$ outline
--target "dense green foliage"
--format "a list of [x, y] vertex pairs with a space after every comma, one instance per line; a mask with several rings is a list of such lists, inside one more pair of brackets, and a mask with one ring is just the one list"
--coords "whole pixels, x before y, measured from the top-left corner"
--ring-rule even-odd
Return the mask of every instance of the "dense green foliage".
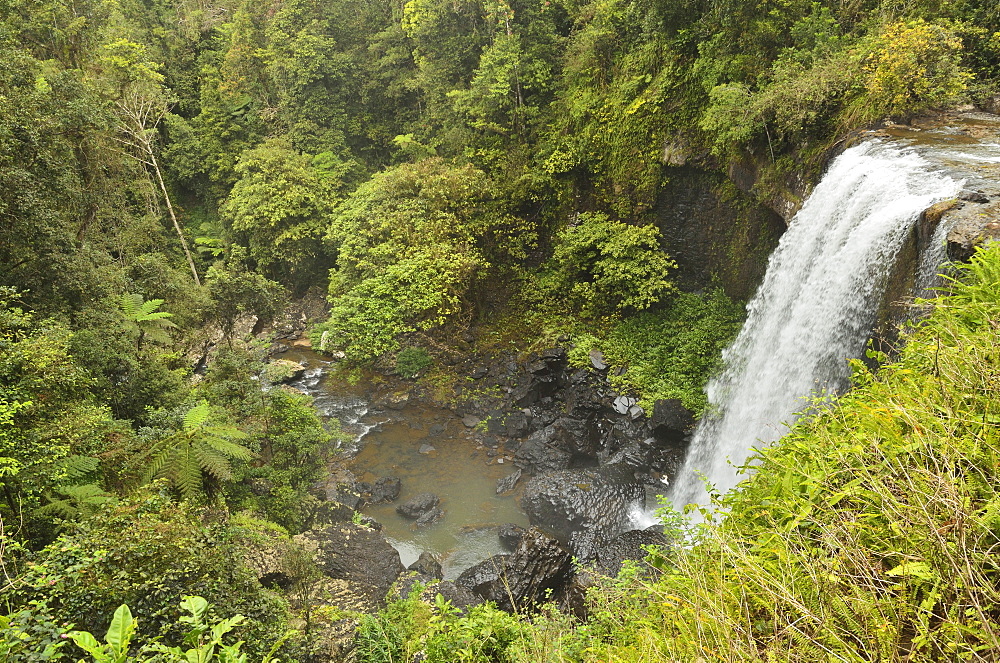
[[[273, 383], [249, 337], [281, 313], [289, 295], [326, 292], [331, 317], [315, 329], [316, 346], [356, 362], [380, 360], [406, 378], [426, 372], [442, 343], [516, 317], [530, 336], [572, 329], [577, 355], [597, 346], [618, 367], [615, 387], [652, 399], [675, 396], [697, 411], [705, 405], [699, 390], [740, 315], [723, 295], [678, 294], [652, 210], [674, 170], [665, 154], [684, 153], [689, 165], [720, 170], [751, 154], [768, 176], [809, 162], [846, 129], [998, 93], [1000, 8], [994, 0], [717, 0], [281, 1], [11, 0], [0, 5], [0, 587], [6, 632], [25, 635], [0, 642], [0, 660], [58, 660], [69, 620], [97, 634], [122, 602], [136, 609], [142, 634], [181, 647], [175, 607], [182, 596], [199, 592], [215, 605], [219, 622], [246, 614], [244, 651], [259, 658], [280, 635], [291, 608], [252, 579], [239, 559], [240, 538], [275, 525], [294, 533], [311, 525], [317, 499], [309, 494], [339, 431], [318, 418], [308, 398]], [[731, 519], [676, 565], [705, 563], [697, 596], [682, 573], [628, 597], [620, 614], [652, 596], [651, 617], [612, 624], [598, 641], [577, 630], [564, 651], [617, 646], [627, 634], [646, 648], [680, 657], [707, 656], [690, 632], [671, 635], [652, 628], [657, 610], [705, 615], [705, 634], [734, 651], [752, 640], [760, 656], [812, 639], [832, 649], [848, 646], [851, 628], [886, 653], [909, 648], [915, 657], [953, 657], [990, 641], [979, 626], [992, 624], [991, 570], [975, 566], [989, 535], [921, 517], [917, 506], [938, 517], [946, 469], [957, 523], [993, 522], [988, 472], [990, 416], [974, 385], [937, 392], [934, 381], [989, 374], [988, 366], [946, 362], [948, 339], [961, 337], [971, 361], [989, 349], [974, 335], [983, 304], [963, 285], [952, 306], [916, 335], [902, 364], [845, 399], [869, 439], [895, 431], [891, 444], [854, 454], [849, 429], [826, 435], [835, 414], [819, 415], [762, 462], [802, 472], [778, 488], [760, 478], [748, 488], [756, 503], [733, 501]], [[529, 649], [571, 630], [524, 624], [487, 610], [459, 616], [440, 605], [421, 641], [439, 660], [536, 656]], [[824, 524], [830, 533], [886, 552], [851, 554], [841, 573], [808, 519], [849, 508], [844, 520]], [[786, 570], [788, 590], [759, 591], [763, 605], [739, 603], [735, 569], [773, 590], [762, 570]], [[876, 422], [883, 379], [906, 400], [879, 407], [935, 420]], [[858, 488], [828, 505], [845, 467], [894, 489]], [[800, 537], [763, 549], [750, 539], [783, 527]], [[955, 447], [912, 437], [918, 431], [944, 431]], [[965, 570], [944, 565], [957, 546], [968, 546]], [[913, 517], [912, 534], [898, 534], [888, 519]], [[937, 361], [932, 370], [919, 359], [933, 336]], [[851, 611], [818, 602], [842, 590]], [[794, 453], [795, 444], [829, 448], [826, 454]]]

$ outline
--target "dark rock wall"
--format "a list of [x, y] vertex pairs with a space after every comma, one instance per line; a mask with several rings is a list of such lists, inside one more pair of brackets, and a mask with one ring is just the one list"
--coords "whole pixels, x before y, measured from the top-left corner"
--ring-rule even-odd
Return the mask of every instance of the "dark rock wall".
[[733, 299], [746, 300], [752, 295], [764, 275], [768, 257], [775, 247], [786, 226], [784, 221], [779, 215], [739, 189], [722, 174], [689, 167], [669, 168], [669, 182], [662, 191], [652, 214], [664, 237], [664, 249], [679, 265], [673, 276], [683, 290], [707, 289], [716, 281]]

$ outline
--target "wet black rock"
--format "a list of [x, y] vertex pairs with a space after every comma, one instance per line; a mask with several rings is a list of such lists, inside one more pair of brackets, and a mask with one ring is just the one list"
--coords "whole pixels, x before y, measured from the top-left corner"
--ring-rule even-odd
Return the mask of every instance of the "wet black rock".
[[658, 546], [665, 549], [668, 545], [668, 541], [662, 532], [661, 528], [653, 527], [645, 530], [633, 530], [623, 533], [600, 547], [596, 552], [596, 567], [602, 574], [612, 577], [616, 576], [626, 560], [638, 562], [647, 576], [656, 574], [656, 569], [645, 562], [648, 555], [647, 546]]
[[511, 555], [503, 554], [492, 556], [462, 572], [455, 581], [457, 585], [469, 589], [478, 595], [476, 588], [486, 585], [500, 578]]
[[413, 519], [417, 519], [433, 509], [441, 502], [437, 496], [429, 492], [425, 492], [417, 495], [404, 502], [396, 507], [397, 513], [405, 517]]
[[555, 541], [536, 528], [525, 532], [514, 555], [496, 555], [473, 567], [461, 575], [456, 582], [486, 600], [495, 602], [498, 607], [509, 612], [529, 610], [559, 594], [568, 586], [573, 575], [572, 556]]
[[508, 437], [513, 438], [520, 438], [525, 436], [529, 433], [531, 421], [530, 414], [523, 411], [516, 411], [508, 414], [502, 418], [504, 429], [503, 433]]
[[330, 502], [337, 502], [352, 510], [357, 510], [362, 504], [364, 500], [359, 493], [356, 486], [351, 486], [343, 484], [332, 485], [325, 488], [325, 499]]
[[497, 481], [496, 494], [499, 495], [503, 495], [513, 491], [521, 479], [522, 473], [522, 469], [518, 469]]
[[444, 510], [438, 507], [435, 507], [425, 512], [416, 519], [415, 524], [418, 527], [426, 527], [436, 522], [444, 517]]
[[667, 442], [682, 442], [694, 427], [695, 421], [693, 413], [685, 407], [679, 399], [662, 399], [655, 402], [653, 412], [650, 418], [649, 423], [655, 437]]
[[500, 526], [498, 530], [498, 535], [501, 545], [505, 548], [511, 551], [515, 551], [518, 547], [526, 531], [524, 528], [512, 523], [508, 523]]
[[368, 501], [375, 504], [395, 501], [399, 496], [401, 489], [401, 480], [397, 477], [381, 477], [373, 483]]
[[580, 470], [563, 470], [551, 472], [533, 478], [526, 484], [521, 504], [531, 523], [542, 528], [568, 547], [575, 556], [584, 561], [592, 559], [598, 548], [626, 530], [629, 512], [634, 505], [643, 505], [646, 491], [631, 475], [616, 468], [591, 468]]
[[535, 474], [569, 468], [575, 456], [593, 456], [597, 450], [594, 428], [585, 420], [567, 417], [561, 417], [542, 429], [531, 434], [520, 446], [515, 454], [515, 462], [529, 474]]
[[397, 552], [378, 531], [351, 523], [340, 523], [319, 529], [309, 530], [295, 537], [295, 541], [308, 550], [312, 551], [314, 562], [327, 578], [349, 582], [351, 593], [363, 597], [372, 604], [381, 605], [387, 592], [404, 569]]
[[410, 565], [406, 570], [418, 572], [422, 575], [437, 579], [441, 579], [443, 575], [442, 567], [436, 556], [426, 551], [421, 553], [417, 560]]
[[989, 198], [981, 192], [967, 189], [964, 189], [959, 193], [958, 198], [960, 200], [983, 204], [990, 202]]
[[515, 454], [515, 462], [525, 471], [530, 474], [540, 474], [546, 472], [570, 468], [572, 460], [572, 453], [549, 444], [544, 430], [532, 434], [518, 449]]

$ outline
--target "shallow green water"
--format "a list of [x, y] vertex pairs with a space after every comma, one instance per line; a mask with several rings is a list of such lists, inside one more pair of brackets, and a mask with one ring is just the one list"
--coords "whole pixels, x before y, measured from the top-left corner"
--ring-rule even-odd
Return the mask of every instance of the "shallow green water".
[[[504, 552], [499, 543], [497, 528], [506, 522], [527, 526], [527, 519], [517, 504], [516, 496], [496, 496], [496, 482], [516, 469], [508, 458], [498, 463], [502, 455], [493, 455], [477, 441], [475, 432], [463, 425], [462, 420], [449, 410], [408, 404], [401, 409], [380, 408], [371, 404], [374, 386], [364, 379], [354, 386], [328, 371], [320, 375], [312, 371], [295, 386], [314, 395], [316, 408], [323, 414], [340, 418], [345, 430], [359, 437], [357, 454], [348, 464], [359, 480], [372, 481], [383, 476], [399, 476], [402, 485], [400, 498], [391, 504], [365, 505], [360, 511], [381, 523], [386, 536], [399, 552], [404, 565], [410, 565], [424, 550], [438, 555], [448, 579], [453, 579], [463, 570], [493, 554]], [[432, 492], [440, 498], [445, 517], [431, 525], [418, 529], [411, 520], [399, 516], [394, 509], [398, 504], [422, 492]], [[313, 370], [327, 364], [319, 356], [307, 351], [293, 351], [281, 357], [303, 363]]]

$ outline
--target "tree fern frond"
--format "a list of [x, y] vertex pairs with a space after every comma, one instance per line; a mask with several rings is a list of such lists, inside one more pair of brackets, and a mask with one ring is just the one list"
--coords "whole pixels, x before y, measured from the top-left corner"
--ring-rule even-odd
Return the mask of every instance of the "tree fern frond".
[[193, 407], [185, 414], [183, 422], [183, 430], [186, 432], [192, 432], [203, 426], [208, 419], [211, 413], [211, 409], [207, 400], [203, 399], [201, 402]]
[[163, 315], [170, 316], [171, 314], [163, 312], [156, 312], [156, 309], [166, 301], [162, 299], [152, 299], [144, 301], [140, 304], [137, 317], [148, 319], [150, 316]]
[[85, 485], [58, 486], [55, 491], [66, 496], [60, 500], [49, 497], [51, 501], [47, 504], [35, 510], [36, 514], [43, 516], [53, 516], [68, 519], [74, 519], [80, 516], [87, 516], [91, 515], [104, 505], [115, 500], [113, 495], [105, 491], [95, 484], [83, 484]]
[[66, 520], [70, 520], [76, 517], [78, 510], [70, 499], [53, 499], [48, 503], [35, 509], [34, 513], [39, 516], [49, 518], [61, 518]]
[[226, 456], [243, 460], [249, 460], [255, 456], [255, 453], [246, 447], [222, 438], [211, 437], [207, 437], [203, 440], [206, 446]]
[[173, 447], [162, 448], [156, 455], [154, 455], [151, 461], [147, 466], [143, 474], [143, 483], [148, 483], [154, 479], [163, 477], [165, 473], [164, 471], [174, 451]]
[[194, 450], [201, 470], [217, 479], [221, 481], [230, 479], [232, 476], [230, 465], [226, 456], [206, 446]]
[[212, 437], [224, 439], [233, 439], [237, 440], [248, 439], [251, 435], [233, 426], [221, 425], [210, 425], [202, 427], [202, 431], [206, 437]]
[[180, 458], [176, 471], [176, 484], [184, 499], [193, 499], [200, 495], [203, 491], [203, 485], [201, 469], [200, 465], [192, 449], [188, 448], [185, 453], [179, 454]]
[[134, 320], [141, 312], [143, 304], [143, 297], [138, 294], [124, 293], [120, 299], [120, 305], [123, 312], [127, 318]]
[[80, 479], [93, 472], [98, 468], [100, 463], [99, 459], [93, 457], [78, 455], [70, 455], [62, 461], [63, 470], [67, 479], [72, 480]]

